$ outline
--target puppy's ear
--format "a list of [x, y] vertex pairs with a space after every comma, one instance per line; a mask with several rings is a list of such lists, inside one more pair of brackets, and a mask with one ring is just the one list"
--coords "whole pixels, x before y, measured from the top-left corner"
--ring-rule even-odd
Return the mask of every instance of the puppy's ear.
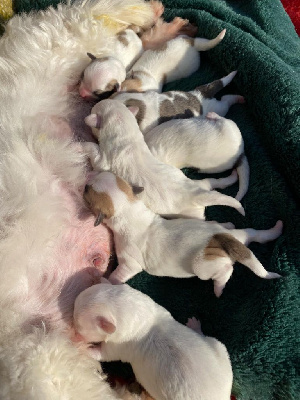
[[87, 55], [91, 60], [95, 60], [96, 58], [97, 57], [92, 54], [88, 52]]
[[142, 193], [144, 191], [144, 187], [139, 186], [131, 185], [132, 186], [132, 190], [135, 195]]
[[100, 328], [105, 332], [108, 334], [111, 334], [115, 332], [116, 328], [116, 327], [113, 321], [112, 321], [107, 318], [102, 316], [98, 316], [97, 319], [97, 323]]
[[131, 112], [135, 117], [137, 115], [139, 111], [139, 107], [135, 106], [129, 106], [127, 107]]
[[85, 123], [89, 126], [93, 128], [100, 129], [101, 125], [101, 116], [97, 114], [91, 114], [85, 118]]
[[95, 227], [99, 225], [101, 222], [102, 224], [103, 219], [107, 218], [106, 217], [106, 215], [101, 212], [99, 212], [98, 216], [97, 216], [95, 221], [94, 224]]

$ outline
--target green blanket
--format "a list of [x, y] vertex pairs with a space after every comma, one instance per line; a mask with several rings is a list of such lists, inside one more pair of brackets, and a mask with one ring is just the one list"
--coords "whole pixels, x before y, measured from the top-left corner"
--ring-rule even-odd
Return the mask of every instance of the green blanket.
[[[245, 218], [229, 207], [211, 207], [207, 209], [208, 218], [222, 222], [231, 221], [239, 228], [249, 227], [264, 229], [272, 227], [279, 218], [284, 221], [284, 231], [282, 236], [274, 242], [266, 244], [253, 244], [249, 246], [267, 269], [282, 274], [283, 278], [272, 281], [260, 279], [244, 266], [236, 265], [234, 272], [220, 299], [214, 297], [212, 281], [201, 281], [197, 278], [185, 279], [160, 278], [141, 273], [128, 282], [134, 287], [148, 294], [156, 301], [168, 309], [178, 321], [185, 323], [188, 317], [195, 316], [200, 319], [204, 333], [216, 337], [226, 344], [232, 361], [234, 376], [233, 394], [240, 400], [280, 400], [299, 399], [300, 387], [299, 369], [300, 365], [299, 348], [300, 327], [299, 322], [300, 213], [296, 203], [300, 193], [300, 139], [300, 41], [289, 18], [285, 12], [279, 0], [253, 0], [249, 1], [229, 0], [165, 0], [166, 20], [178, 15], [189, 19], [199, 26], [198, 37], [214, 38], [224, 28], [228, 29], [225, 38], [217, 47], [201, 55], [202, 60], [200, 70], [188, 78], [168, 85], [166, 89], [190, 90], [199, 85], [223, 76], [236, 69], [238, 73], [232, 84], [221, 93], [237, 93], [245, 96], [247, 102], [243, 105], [234, 105], [227, 116], [237, 123], [244, 137], [246, 154], [249, 160], [251, 173], [249, 190], [242, 202], [246, 212]], [[15, 0], [15, 12], [57, 4], [57, 1], [36, 1]], [[237, 191], [237, 184], [223, 192], [234, 196]], [[108, 370], [120, 369], [120, 364], [107, 366]], [[191, 170], [186, 170], [190, 177], [200, 177]]]

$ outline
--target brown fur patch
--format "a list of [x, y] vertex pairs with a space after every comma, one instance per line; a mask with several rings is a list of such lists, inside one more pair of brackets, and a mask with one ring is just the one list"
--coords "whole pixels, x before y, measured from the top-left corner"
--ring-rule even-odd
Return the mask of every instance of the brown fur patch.
[[120, 178], [121, 177], [116, 176], [116, 181], [117, 185], [121, 191], [122, 191], [126, 194], [129, 201], [132, 202], [136, 200], [135, 196], [131, 187], [127, 182]]
[[[198, 98], [191, 93], [187, 92], [184, 92], [185, 97], [181, 96], [177, 94], [172, 95], [173, 99], [168, 100], [168, 99], [163, 100], [160, 104], [159, 109], [160, 118], [158, 124], [168, 121], [172, 119], [184, 119], [194, 117], [195, 112], [201, 115], [203, 112], [202, 105], [199, 101]], [[162, 93], [170, 97], [171, 92]]]
[[127, 99], [124, 104], [128, 107], [132, 106], [140, 108], [136, 116], [136, 119], [139, 126], [142, 121], [143, 121], [144, 117], [145, 117], [146, 107], [145, 103], [141, 100], [137, 99]]
[[128, 93], [128, 91], [133, 92], [141, 92], [142, 90], [142, 83], [141, 79], [137, 78], [133, 78], [135, 79], [127, 79], [122, 83], [121, 87], [124, 92], [125, 89]]
[[221, 233], [213, 235], [213, 236], [204, 250], [204, 258], [208, 260], [212, 260], [221, 257], [229, 257], [233, 262], [237, 261], [243, 263], [243, 261], [250, 258], [252, 254], [250, 250], [246, 246], [231, 235], [227, 233]]
[[125, 31], [121, 32], [117, 35], [117, 40], [121, 43], [126, 47], [128, 46], [129, 42], [127, 38], [127, 35]]
[[117, 83], [118, 83], [116, 79], [112, 79], [107, 85], [106, 84], [105, 91], [110, 91], [114, 90]]
[[97, 216], [101, 212], [104, 216], [105, 214], [105, 218], [111, 218], [114, 214], [114, 206], [111, 198], [107, 193], [103, 192], [97, 192], [90, 186], [89, 186], [87, 191], [83, 194], [84, 199], [87, 203], [93, 214]]
[[193, 47], [194, 45], [194, 40], [195, 42], [194, 38], [193, 38], [187, 37], [189, 38], [185, 38], [183, 39]]
[[164, 43], [160, 46], [157, 48], [152, 49], [153, 52], [162, 52], [166, 50], [168, 45], [168, 42], [166, 42]]
[[208, 98], [213, 98], [217, 92], [218, 92], [224, 87], [223, 82], [219, 79], [220, 80], [216, 80], [208, 84], [199, 86], [195, 88], [196, 91], [200, 91], [203, 97]]

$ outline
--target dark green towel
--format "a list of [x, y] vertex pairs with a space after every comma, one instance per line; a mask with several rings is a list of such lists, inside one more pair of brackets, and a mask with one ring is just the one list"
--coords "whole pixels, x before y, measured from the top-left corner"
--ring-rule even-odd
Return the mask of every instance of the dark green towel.
[[[168, 85], [168, 89], [172, 88], [189, 90], [201, 84], [223, 76], [236, 69], [238, 73], [233, 82], [223, 93], [238, 93], [245, 96], [247, 104], [233, 106], [227, 116], [235, 121], [242, 131], [251, 171], [249, 191], [242, 202], [246, 211], [246, 218], [240, 216], [235, 210], [225, 207], [210, 207], [207, 211], [209, 218], [221, 221], [232, 221], [238, 228], [249, 227], [264, 229], [272, 227], [279, 218], [284, 221], [284, 233], [278, 240], [267, 244], [251, 244], [250, 247], [268, 270], [282, 274], [283, 278], [272, 281], [260, 279], [245, 267], [238, 264], [220, 299], [214, 297], [212, 282], [204, 282], [196, 278], [184, 279], [158, 278], [142, 273], [133, 278], [129, 283], [134, 287], [148, 294], [160, 304], [166, 307], [178, 321], [185, 323], [188, 317], [195, 316], [200, 318], [204, 333], [216, 337], [226, 344], [231, 357], [234, 374], [233, 392], [239, 400], [282, 400], [299, 399], [300, 393], [299, 370], [300, 365], [299, 350], [300, 329], [299, 324], [300, 213], [296, 203], [300, 193], [300, 42], [292, 24], [279, 0], [253, 0], [249, 1], [231, 0], [170, 0], [164, 2], [166, 6], [165, 18], [170, 19], [178, 15], [189, 19], [199, 26], [198, 36], [213, 38], [224, 28], [228, 30], [223, 41], [216, 48], [201, 54], [202, 64], [199, 71], [189, 78]], [[15, 12], [46, 6], [58, 2], [15, 0]], [[237, 184], [226, 190], [227, 194], [236, 195]], [[192, 177], [200, 177], [191, 171], [185, 171]]]

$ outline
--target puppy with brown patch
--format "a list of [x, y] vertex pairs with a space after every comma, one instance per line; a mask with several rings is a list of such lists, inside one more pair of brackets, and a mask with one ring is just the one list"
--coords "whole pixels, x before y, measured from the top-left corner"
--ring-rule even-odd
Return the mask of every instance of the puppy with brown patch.
[[92, 60], [83, 73], [79, 89], [80, 95], [85, 98], [97, 98], [105, 93], [111, 94], [118, 89], [126, 77], [126, 72], [133, 64], [143, 52], [142, 41], [132, 29], [126, 29], [118, 34], [109, 53], [110, 55], [98, 58], [88, 52], [87, 54]]
[[108, 279], [113, 283], [123, 283], [145, 269], [150, 275], [184, 278], [196, 276], [204, 280], [212, 279], [214, 283], [214, 293], [219, 297], [233, 272], [233, 264], [237, 261], [251, 269], [258, 276], [267, 279], [271, 279], [281, 277], [276, 273], [266, 271], [257, 258], [245, 245], [252, 241], [263, 243], [278, 238], [282, 231], [282, 222], [278, 221], [274, 227], [268, 230], [240, 229], [228, 230], [216, 223], [212, 224], [194, 219], [182, 219], [166, 220], [155, 214], [145, 206], [143, 202], [137, 199], [131, 186], [121, 179], [110, 172], [104, 172], [93, 177], [89, 185], [87, 185], [83, 197], [96, 217], [95, 225], [99, 225], [102, 220], [113, 231], [116, 252], [119, 264]]
[[186, 119], [174, 119], [161, 124], [144, 134], [144, 138], [152, 154], [160, 161], [181, 169], [187, 167], [197, 168], [202, 173], [218, 173], [229, 169], [235, 167], [239, 177], [239, 190], [235, 198], [240, 201], [247, 192], [249, 183], [249, 166], [247, 158], [244, 153], [244, 143], [240, 130], [234, 121], [224, 118], [213, 112], [209, 112], [206, 116], [206, 118], [198, 117]]
[[100, 145], [91, 142], [81, 143], [90, 159], [93, 168], [97, 171], [111, 171], [135, 185], [144, 187], [144, 191], [140, 194], [140, 198], [153, 212], [163, 215], [178, 215], [204, 219], [204, 207], [211, 205], [226, 205], [236, 208], [240, 213], [244, 214], [243, 208], [237, 200], [211, 189], [225, 187], [234, 183], [237, 179], [236, 171], [227, 178], [195, 180], [188, 179], [179, 169], [161, 162], [154, 157], [147, 146], [133, 114], [124, 104], [114, 100], [102, 100], [94, 106], [89, 116], [85, 118], [85, 122], [92, 127], [92, 131]]
[[148, 296], [126, 285], [111, 285], [107, 280], [102, 280], [100, 284], [92, 286], [79, 294], [75, 301], [74, 308], [74, 322], [75, 328], [85, 342], [100, 343], [89, 349], [91, 355], [95, 358], [102, 361], [114, 361], [118, 360], [131, 363], [136, 378], [155, 400], [230, 400], [233, 375], [229, 356], [225, 346], [215, 338], [205, 336], [201, 331], [199, 322], [197, 326], [194, 319], [188, 322], [192, 329], [177, 322], [168, 311], [156, 303]]
[[145, 51], [133, 66], [128, 74], [129, 78], [124, 81], [121, 86], [121, 91], [132, 91], [143, 92], [153, 90], [160, 92], [162, 91], [163, 84], [186, 77], [197, 71], [200, 65], [200, 57], [199, 52], [208, 50], [214, 47], [224, 38], [226, 30], [224, 29], [217, 37], [211, 40], [200, 38], [192, 38], [185, 36], [180, 36], [167, 42], [155, 49]]
[[197, 87], [193, 90], [188, 92], [178, 91], [171, 91], [162, 93], [158, 93], [154, 91], [150, 91], [143, 93], [118, 93], [113, 95], [113, 99], [123, 103], [127, 106], [135, 106], [139, 108], [136, 117], [138, 124], [143, 134], [157, 126], [172, 119], [185, 119], [195, 117], [205, 117], [208, 112], [214, 112], [224, 117], [228, 111], [230, 106], [237, 103], [244, 103], [244, 97], [239, 95], [223, 95], [220, 101], [214, 98], [215, 94], [230, 83], [238, 72], [234, 71], [224, 77], [204, 85]]

